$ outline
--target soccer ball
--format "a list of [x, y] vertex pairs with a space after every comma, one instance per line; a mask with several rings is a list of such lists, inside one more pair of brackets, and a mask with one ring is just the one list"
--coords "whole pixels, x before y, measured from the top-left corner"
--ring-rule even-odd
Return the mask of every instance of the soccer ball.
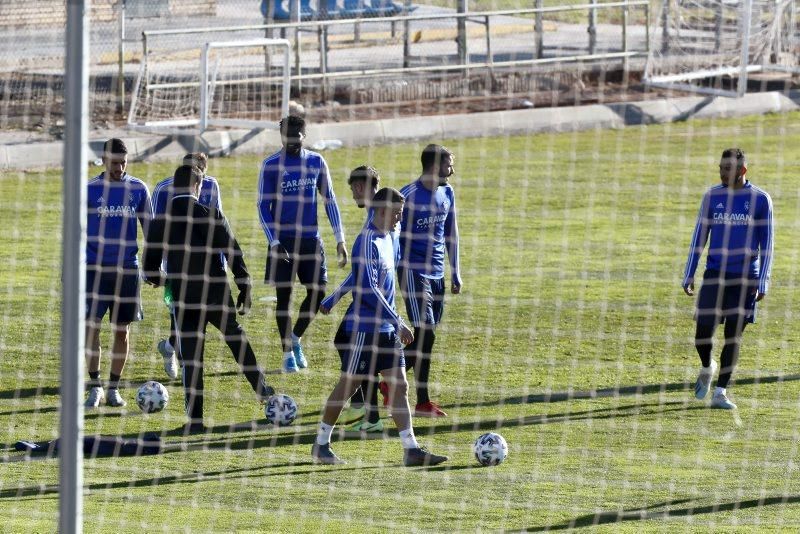
[[296, 418], [298, 411], [298, 407], [296, 403], [290, 396], [283, 394], [277, 394], [270, 397], [267, 402], [265, 408], [265, 415], [268, 422], [278, 426], [285, 426], [291, 424]]
[[495, 433], [490, 432], [481, 435], [476, 440], [473, 446], [473, 451], [476, 458], [479, 463], [484, 466], [493, 466], [502, 463], [508, 455], [508, 447], [504, 438], [500, 435]]
[[169, 400], [169, 395], [168, 391], [164, 385], [156, 381], [147, 381], [137, 390], [136, 400], [138, 407], [145, 413], [154, 413], [159, 412], [165, 408]]

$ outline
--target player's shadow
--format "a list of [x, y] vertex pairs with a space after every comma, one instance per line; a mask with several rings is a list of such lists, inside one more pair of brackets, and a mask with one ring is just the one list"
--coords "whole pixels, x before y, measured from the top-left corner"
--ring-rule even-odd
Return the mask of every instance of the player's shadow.
[[[636, 385], [595, 389], [580, 391], [567, 391], [509, 397], [483, 401], [453, 404], [444, 406], [452, 409], [462, 408], [495, 406], [508, 404], [512, 405], [521, 404], [550, 403], [564, 402], [574, 400], [587, 400], [605, 398], [610, 398], [693, 391], [694, 387], [694, 381], [690, 382], [680, 382]], [[742, 386], [791, 382], [800, 380], [800, 374], [783, 375], [735, 378], [734, 385]]]
[[566, 530], [571, 530], [577, 528], [637, 521], [669, 519], [680, 517], [691, 517], [700, 515], [743, 510], [770, 506], [800, 503], [800, 495], [782, 495], [777, 496], [702, 505], [692, 505], [693, 499], [682, 499], [658, 503], [650, 506], [624, 509], [615, 511], [606, 511], [579, 516], [567, 522], [559, 524], [530, 527], [512, 532], [536, 532]]
[[42, 407], [20, 410], [13, 410], [0, 412], [0, 417], [11, 416], [23, 415], [30, 414], [42, 414], [47, 413], [58, 412], [59, 408], [56, 406], [45, 406], [47, 407]]
[[0, 400], [8, 400], [28, 398], [45, 396], [56, 395], [60, 394], [60, 389], [57, 387], [48, 386], [44, 387], [18, 388], [16, 389], [0, 390]]

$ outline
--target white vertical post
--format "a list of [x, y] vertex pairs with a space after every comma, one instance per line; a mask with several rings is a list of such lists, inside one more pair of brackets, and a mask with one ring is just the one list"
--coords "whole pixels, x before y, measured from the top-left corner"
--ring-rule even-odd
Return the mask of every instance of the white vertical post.
[[740, 35], [742, 35], [742, 46], [740, 60], [740, 66], [737, 90], [738, 97], [742, 97], [746, 93], [747, 85], [747, 71], [749, 60], [750, 35], [752, 11], [752, 0], [744, 0], [743, 4], [744, 8], [744, 12], [741, 18], [743, 27], [741, 28]]
[[291, 76], [287, 74], [291, 72], [290, 59], [290, 53], [291, 51], [289, 43], [285, 43], [285, 52], [283, 56], [283, 66], [284, 70], [283, 87], [283, 94], [281, 110], [281, 118], [288, 117], [289, 113], [289, 105], [291, 85]]
[[126, 8], [125, 4], [126, 0], [121, 0], [119, 3], [119, 34], [118, 57], [118, 86], [117, 86], [119, 102], [118, 103], [118, 109], [120, 113], [124, 113], [125, 97], [125, 87], [124, 64], [125, 47], [124, 43], [125, 35], [125, 26]]
[[83, 516], [83, 455], [83, 404], [84, 318], [86, 215], [86, 186], [88, 130], [89, 20], [91, 0], [67, 0], [67, 11], [65, 77], [65, 125], [63, 196], [64, 207], [62, 221], [63, 242], [62, 249], [62, 271], [63, 289], [61, 313], [61, 380], [60, 387], [61, 405], [59, 461], [59, 532], [63, 534], [81, 533]]
[[208, 116], [209, 112], [208, 105], [209, 91], [208, 93], [209, 77], [209, 73], [208, 58], [210, 50], [210, 43], [206, 43], [203, 49], [201, 57], [201, 69], [200, 92], [200, 121], [199, 126], [201, 134], [207, 129], [208, 123]]

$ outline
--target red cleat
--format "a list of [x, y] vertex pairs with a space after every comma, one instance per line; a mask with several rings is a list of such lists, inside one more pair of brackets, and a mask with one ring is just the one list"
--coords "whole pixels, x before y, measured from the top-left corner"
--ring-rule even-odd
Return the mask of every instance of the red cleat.
[[379, 390], [383, 398], [383, 407], [389, 407], [390, 405], [389, 393], [389, 389], [388, 385], [386, 381], [379, 381]]
[[447, 415], [438, 405], [430, 401], [425, 403], [420, 404], [416, 404], [414, 416], [417, 417], [427, 417], [432, 418], [443, 417], [447, 417]]

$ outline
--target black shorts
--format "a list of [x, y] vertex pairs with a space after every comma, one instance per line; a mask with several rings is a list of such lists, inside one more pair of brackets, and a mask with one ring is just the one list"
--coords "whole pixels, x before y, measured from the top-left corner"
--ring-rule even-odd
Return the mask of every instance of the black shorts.
[[288, 252], [290, 261], [273, 261], [269, 249], [267, 253], [265, 276], [265, 282], [277, 287], [291, 287], [296, 275], [303, 286], [327, 286], [327, 268], [323, 244], [321, 238], [281, 238], [280, 243]]
[[398, 367], [405, 368], [405, 362], [403, 348], [395, 332], [384, 333], [347, 332], [344, 328], [344, 321], [338, 329], [334, 342], [341, 359], [341, 372], [349, 375], [366, 376], [374, 376], [384, 370]]
[[747, 323], [755, 322], [756, 309], [755, 292], [758, 286], [758, 280], [749, 278], [746, 273], [726, 273], [722, 274], [718, 271], [706, 270], [703, 277], [702, 285], [698, 294], [695, 320], [701, 324], [715, 324], [723, 322], [728, 318], [743, 317]]
[[110, 312], [109, 323], [124, 325], [132, 322], [141, 320], [143, 316], [140, 300], [140, 280], [138, 268], [122, 268], [114, 266], [87, 266], [85, 294], [86, 298], [86, 311], [85, 318], [101, 321], [107, 312]]
[[409, 319], [415, 327], [421, 327], [425, 325], [438, 325], [442, 318], [444, 309], [445, 281], [444, 277], [436, 279], [427, 278], [410, 269], [398, 267], [397, 272], [397, 279], [402, 289], [403, 294]]

